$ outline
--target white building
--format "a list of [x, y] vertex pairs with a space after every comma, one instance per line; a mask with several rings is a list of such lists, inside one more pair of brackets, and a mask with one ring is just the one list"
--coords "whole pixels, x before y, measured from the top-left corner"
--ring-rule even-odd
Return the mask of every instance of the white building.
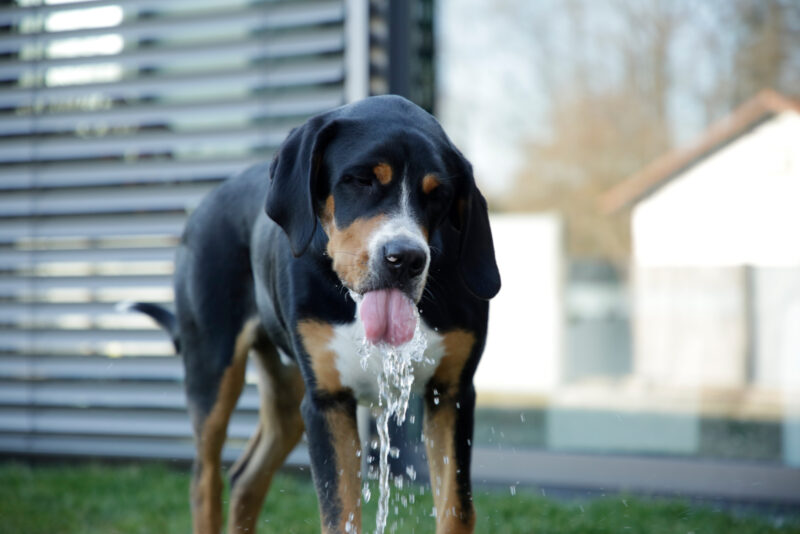
[[634, 364], [635, 374], [646, 382], [668, 387], [708, 391], [753, 391], [782, 393], [784, 398], [800, 388], [800, 103], [771, 91], [764, 91], [708, 130], [694, 146], [665, 155], [607, 193], [601, 201], [609, 212], [632, 206], [632, 244]]

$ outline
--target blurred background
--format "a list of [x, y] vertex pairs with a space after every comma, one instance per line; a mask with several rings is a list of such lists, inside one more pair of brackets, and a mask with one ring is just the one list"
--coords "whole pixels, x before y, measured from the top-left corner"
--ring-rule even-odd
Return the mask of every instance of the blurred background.
[[[289, 130], [317, 112], [373, 94], [401, 93], [435, 114], [470, 161], [489, 203], [504, 289], [493, 303], [488, 345], [476, 379], [478, 398], [473, 475], [475, 481], [580, 490], [624, 490], [787, 504], [800, 504], [800, 246], [800, 3], [792, 0], [539, 0], [190, 0], [0, 0], [0, 453], [8, 457], [71, 457], [188, 460], [194, 452], [183, 398], [181, 365], [165, 335], [142, 316], [117, 312], [117, 302], [136, 299], [171, 304], [172, 257], [183, 223], [205, 193], [231, 173], [270, 157]], [[251, 375], [231, 427], [225, 457], [233, 461], [256, 425], [258, 400]], [[302, 445], [289, 459], [296, 466], [307, 461]]]

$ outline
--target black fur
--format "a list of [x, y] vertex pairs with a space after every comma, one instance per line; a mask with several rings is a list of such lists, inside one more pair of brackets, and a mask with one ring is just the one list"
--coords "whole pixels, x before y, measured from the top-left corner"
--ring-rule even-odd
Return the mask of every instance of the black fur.
[[[391, 212], [398, 203], [403, 181], [410, 192], [410, 204], [418, 223], [428, 231], [431, 258], [426, 288], [418, 305], [422, 319], [430, 328], [442, 332], [458, 329], [473, 333], [476, 340], [459, 387], [460, 410], [457, 417], [457, 460], [462, 467], [458, 482], [462, 499], [469, 499], [469, 463], [474, 397], [472, 378], [485, 341], [489, 299], [499, 291], [500, 285], [485, 200], [475, 185], [470, 164], [453, 145], [434, 118], [403, 98], [375, 97], [316, 116], [290, 133], [271, 165], [257, 165], [223, 183], [205, 199], [189, 219], [177, 254], [175, 276], [176, 315], [149, 303], [134, 306], [152, 317], [172, 335], [184, 358], [188, 399], [198, 437], [206, 418], [216, 404], [222, 375], [230, 365], [236, 338], [248, 319], [259, 318], [258, 339], [298, 362], [307, 391], [302, 407], [323, 516], [330, 524], [340, 511], [335, 500], [336, 472], [331, 463], [330, 431], [323, 416], [332, 406], [354, 408], [352, 392], [322, 394], [297, 330], [298, 322], [308, 319], [336, 325], [355, 321], [355, 304], [333, 269], [325, 249], [328, 238], [318, 219], [326, 197], [335, 197], [335, 223], [344, 228], [356, 220]], [[378, 161], [390, 163], [397, 178], [384, 188], [363, 179]], [[422, 194], [421, 179], [434, 172], [440, 184], [430, 195]]]

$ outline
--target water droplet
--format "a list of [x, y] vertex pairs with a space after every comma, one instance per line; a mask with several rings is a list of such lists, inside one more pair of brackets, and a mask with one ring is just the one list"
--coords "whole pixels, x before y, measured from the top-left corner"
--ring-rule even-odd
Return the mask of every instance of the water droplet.
[[417, 476], [415, 469], [413, 465], [410, 465], [406, 467], [406, 474], [408, 475], [409, 479], [413, 481], [416, 480], [416, 476]]

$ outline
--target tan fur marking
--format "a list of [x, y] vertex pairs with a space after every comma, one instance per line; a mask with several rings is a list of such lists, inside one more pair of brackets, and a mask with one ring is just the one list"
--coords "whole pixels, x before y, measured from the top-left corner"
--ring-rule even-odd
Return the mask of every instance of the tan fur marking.
[[461, 374], [466, 363], [470, 355], [475, 341], [475, 337], [473, 333], [462, 330], [455, 330], [444, 334], [444, 356], [441, 360], [433, 376], [432, 380], [441, 385], [449, 388], [456, 387], [460, 380]]
[[[360, 461], [360, 444], [355, 417], [343, 409], [330, 409], [325, 415], [331, 435], [336, 458], [337, 482], [337, 491], [340, 503], [341, 514], [339, 520], [338, 529], [331, 532], [361, 532], [361, 513], [360, 504], [361, 478], [359, 474], [361, 468]], [[347, 531], [346, 526], [348, 521], [353, 528]], [[328, 530], [323, 525], [323, 533]]]
[[422, 189], [424, 194], [429, 194], [441, 184], [438, 179], [435, 175], [429, 174], [425, 175], [422, 181]]
[[330, 235], [331, 231], [334, 227], [335, 201], [333, 195], [329, 195], [326, 200], [323, 210], [321, 219], [323, 224], [323, 229], [325, 230], [326, 234]]
[[385, 216], [381, 215], [370, 219], [358, 218], [348, 227], [341, 229], [337, 228], [335, 224], [330, 225], [329, 239], [327, 247], [327, 253], [333, 260], [333, 267], [338, 276], [350, 289], [357, 290], [362, 287], [368, 276], [368, 268], [369, 258], [368, 245], [370, 237], [385, 220]]
[[338, 369], [336, 367], [336, 355], [328, 346], [334, 334], [332, 326], [322, 322], [311, 320], [303, 320], [298, 323], [298, 328], [304, 348], [311, 358], [311, 363], [315, 376], [318, 389], [328, 392], [337, 392], [343, 389]]
[[231, 491], [227, 533], [254, 533], [261, 508], [274, 474], [301, 438], [304, 428], [300, 407], [304, 392], [304, 386], [299, 367], [282, 363], [276, 350], [270, 346], [252, 352], [254, 363], [259, 375], [258, 387], [260, 399], [259, 424], [246, 450], [231, 469], [232, 473], [238, 472], [237, 480]]
[[379, 182], [383, 185], [387, 185], [391, 182], [393, 175], [392, 169], [390, 165], [386, 163], [380, 163], [372, 168], [375, 175]]
[[449, 402], [434, 411], [428, 410], [426, 414], [424, 428], [432, 491], [437, 515], [436, 534], [468, 534], [474, 532], [475, 514], [471, 505], [466, 511], [462, 507], [456, 477], [457, 466], [453, 441], [455, 432], [455, 403]]
[[192, 481], [193, 527], [195, 534], [217, 534], [221, 528], [221, 499], [222, 483], [220, 470], [221, 466], [221, 451], [227, 436], [227, 428], [231, 413], [235, 407], [243, 388], [247, 355], [254, 342], [259, 320], [254, 319], [247, 322], [237, 337], [231, 363], [224, 373], [220, 383], [215, 404], [203, 423], [198, 450], [202, 467], [198, 477]]
[[445, 354], [431, 379], [440, 389], [441, 403], [435, 410], [427, 409], [424, 427], [426, 445], [434, 500], [437, 512], [437, 534], [453, 533], [458, 534], [473, 533], [476, 515], [471, 507], [465, 511], [462, 507], [456, 478], [458, 466], [456, 462], [454, 439], [456, 410], [455, 403], [452, 397], [456, 391], [465, 365], [472, 351], [475, 341], [474, 333], [463, 330], [454, 330], [443, 335]]

